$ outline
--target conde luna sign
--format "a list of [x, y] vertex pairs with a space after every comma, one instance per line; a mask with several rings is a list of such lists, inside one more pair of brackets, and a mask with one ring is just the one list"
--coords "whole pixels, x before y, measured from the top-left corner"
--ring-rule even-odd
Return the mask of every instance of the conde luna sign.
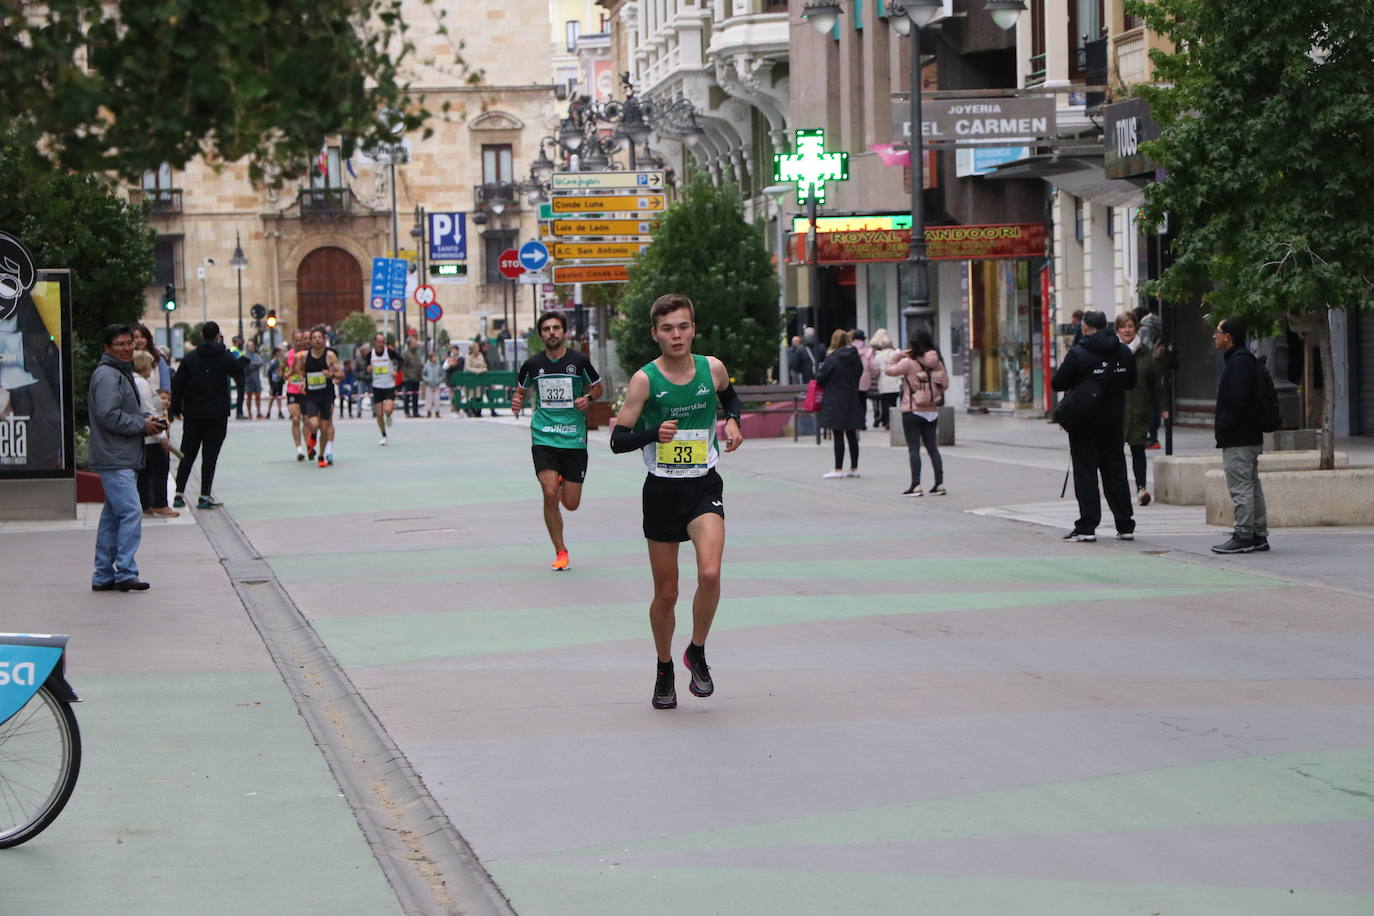
[[[1052, 98], [994, 98], [970, 100], [922, 100], [922, 135], [924, 143], [933, 144], [966, 145], [1005, 144], [1009, 141], [1053, 137], [1056, 128], [1055, 103]], [[910, 103], [907, 93], [894, 94], [892, 104], [893, 142], [906, 143], [910, 140]]]

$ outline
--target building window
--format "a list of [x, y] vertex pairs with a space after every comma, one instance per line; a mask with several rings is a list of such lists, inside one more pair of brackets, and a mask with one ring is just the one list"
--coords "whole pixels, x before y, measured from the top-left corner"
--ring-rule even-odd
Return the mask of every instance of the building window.
[[1029, 63], [1029, 71], [1026, 78], [1026, 86], [1041, 85], [1046, 77], [1045, 0], [1031, 0], [1030, 8], [1031, 16], [1031, 57]]
[[512, 181], [513, 169], [513, 157], [511, 145], [506, 144], [500, 145], [482, 145], [482, 164], [483, 184], [489, 184]]
[[1074, 234], [1075, 240], [1081, 243], [1084, 239], [1084, 208], [1082, 199], [1074, 197]]
[[176, 283], [176, 274], [177, 252], [179, 239], [172, 237], [159, 237], [155, 240], [154, 249], [154, 274], [153, 285], [159, 287]]
[[181, 191], [174, 187], [172, 170], [169, 164], [164, 163], [156, 170], [144, 171], [141, 182], [141, 197], [149, 206], [150, 211], [155, 214], [162, 213], [175, 213], [181, 211]]
[[172, 179], [172, 171], [169, 164], [164, 163], [155, 171], [144, 171], [141, 187], [146, 190], [169, 190], [173, 188]]
[[516, 247], [518, 236], [518, 230], [512, 229], [488, 229], [483, 233], [484, 271], [484, 279], [487, 284], [499, 284], [508, 281], [499, 271], [499, 260], [501, 253], [507, 249]]
[[1071, 50], [1069, 60], [1069, 79], [1079, 81], [1085, 79], [1087, 69], [1086, 44], [1101, 38], [1105, 33], [1104, 0], [1070, 0], [1068, 30], [1069, 46]]
[[566, 49], [569, 53], [575, 51], [577, 42], [580, 36], [581, 30], [581, 22], [573, 19], [565, 22], [566, 44]]
[[1106, 225], [1107, 235], [1110, 238], [1115, 237], [1116, 233], [1116, 225], [1115, 227], [1116, 213], [1114, 207], [1107, 207], [1107, 221]]
[[339, 189], [344, 187], [341, 172], [340, 148], [336, 147], [330, 147], [320, 152], [312, 164], [310, 175], [310, 187], [316, 189]]
[[1144, 27], [1144, 17], [1135, 14], [1127, 13], [1123, 13], [1123, 31], [1127, 31]]

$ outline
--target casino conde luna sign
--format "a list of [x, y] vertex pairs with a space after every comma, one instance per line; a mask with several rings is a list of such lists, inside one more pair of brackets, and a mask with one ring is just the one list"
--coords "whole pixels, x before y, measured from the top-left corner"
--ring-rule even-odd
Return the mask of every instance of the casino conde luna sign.
[[[1031, 258], [1044, 256], [1046, 247], [1045, 225], [1038, 223], [1007, 224], [944, 226], [926, 227], [925, 234], [929, 259], [934, 260], [966, 260]], [[876, 229], [838, 232], [817, 233], [817, 264], [845, 264], [875, 262], [902, 262], [908, 260], [910, 241], [909, 229]], [[806, 263], [806, 234], [794, 234], [790, 255], [793, 264]]]

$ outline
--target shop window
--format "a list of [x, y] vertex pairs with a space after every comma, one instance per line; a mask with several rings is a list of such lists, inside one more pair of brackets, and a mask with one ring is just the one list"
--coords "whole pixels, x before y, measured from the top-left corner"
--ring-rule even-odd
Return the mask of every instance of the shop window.
[[1082, 199], [1074, 197], [1074, 239], [1080, 243], [1084, 241], [1084, 208]]

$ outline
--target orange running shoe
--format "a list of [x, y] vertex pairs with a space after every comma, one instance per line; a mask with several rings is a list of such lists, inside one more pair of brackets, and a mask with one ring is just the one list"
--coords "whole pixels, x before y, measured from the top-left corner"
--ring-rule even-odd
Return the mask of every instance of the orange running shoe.
[[325, 468], [330, 466], [330, 463], [322, 456], [317, 463], [317, 468]]
[[568, 569], [570, 564], [568, 551], [558, 551], [555, 559], [551, 565], [551, 568], [556, 571], [562, 571]]

